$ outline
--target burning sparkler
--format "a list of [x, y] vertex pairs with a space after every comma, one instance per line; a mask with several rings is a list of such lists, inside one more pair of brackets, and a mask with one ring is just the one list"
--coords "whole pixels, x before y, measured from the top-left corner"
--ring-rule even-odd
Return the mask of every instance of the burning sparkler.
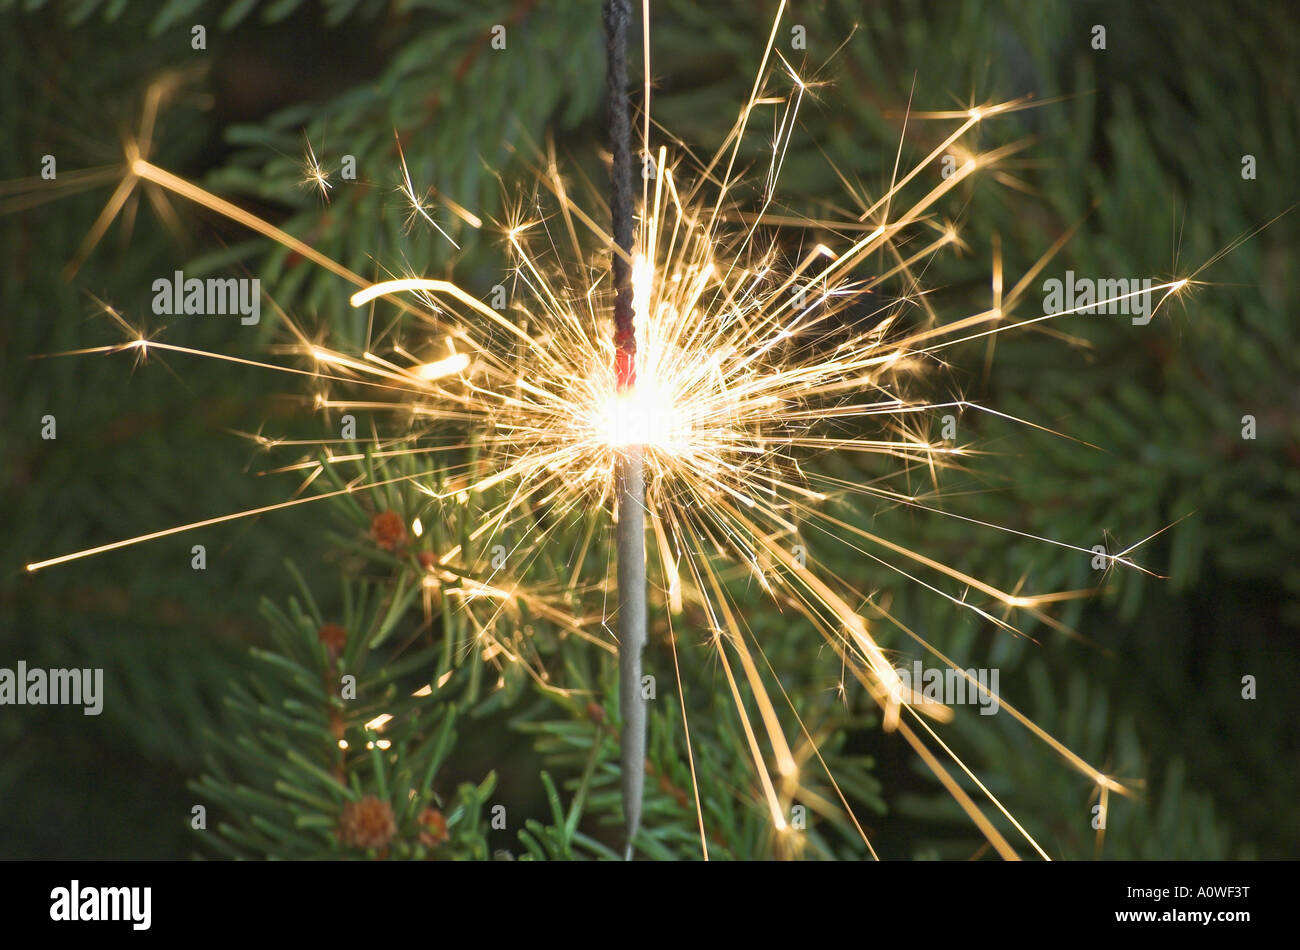
[[[646, 304], [644, 292], [637, 300], [633, 270], [633, 206], [631, 132], [628, 108], [626, 54], [630, 8], [628, 0], [604, 0], [603, 17], [607, 40], [607, 93], [611, 142], [612, 213], [615, 365], [617, 411], [626, 418], [609, 420], [611, 442], [622, 447], [616, 470], [617, 522], [616, 530], [620, 688], [620, 712], [623, 718], [621, 759], [627, 859], [631, 859], [642, 806], [646, 735], [645, 699], [641, 694], [642, 654], [646, 641], [646, 600], [644, 447], [649, 440], [649, 432], [628, 432], [628, 423], [660, 416], [660, 406], [638, 404], [642, 391], [637, 385], [635, 314], [637, 303]], [[641, 283], [650, 282], [643, 273]]]
[[[931, 747], [947, 755], [1040, 856], [1047, 854], [939, 738], [927, 720], [946, 721], [952, 711], [902, 682], [858, 607], [868, 596], [795, 551], [804, 532], [813, 529], [1007, 631], [1011, 622], [924, 581], [923, 572], [949, 577], [1003, 607], [1056, 623], [1042, 608], [1075, 592], [1028, 595], [1009, 592], [836, 517], [825, 502], [848, 493], [946, 516], [916, 496], [821, 475], [808, 461], [827, 452], [874, 453], [933, 471], [961, 460], [964, 449], [926, 438], [919, 421], [940, 408], [994, 411], [965, 401], [915, 401], [904, 392], [942, 348], [1061, 315], [1012, 316], [1055, 247], [1007, 291], [995, 262], [993, 306], [957, 320], [941, 323], [916, 288], [915, 269], [961, 241], [954, 226], [933, 219], [938, 201], [979, 170], [994, 168], [1020, 144], [968, 156], [952, 175], [912, 199], [909, 186], [983, 122], [1028, 106], [1021, 100], [917, 117], [957, 122], [954, 130], [875, 201], [856, 195], [858, 215], [816, 221], [772, 213], [772, 197], [808, 84], [773, 46], [785, 4], [781, 4], [750, 95], [720, 150], [694, 173], [649, 142], [648, 4], [643, 139], [649, 161], [634, 234], [608, 233], [571, 193], [552, 155], [536, 169], [554, 213], [519, 207], [505, 226], [506, 247], [524, 296], [505, 314], [451, 281], [402, 274], [374, 284], [263, 220], [149, 162], [147, 135], [128, 145], [123, 179], [86, 240], [88, 253], [138, 185], [197, 202], [289, 248], [354, 285], [353, 307], [393, 304], [421, 323], [427, 349], [383, 359], [373, 338], [359, 354], [336, 350], [289, 324], [305, 368], [208, 353], [131, 334], [122, 344], [76, 352], [187, 353], [308, 377], [325, 388], [321, 409], [389, 411], [417, 422], [391, 454], [455, 456], [472, 437], [484, 463], [459, 467], [439, 486], [424, 472], [385, 479], [359, 477], [342, 487], [30, 563], [32, 572], [191, 529], [387, 485], [408, 484], [438, 499], [498, 498], [471, 536], [490, 539], [527, 521], [537, 505], [553, 511], [551, 525], [596, 509], [616, 516], [622, 689], [638, 691], [645, 608], [643, 529], [648, 533], [655, 605], [668, 620], [667, 642], [676, 650], [672, 625], [688, 603], [701, 611], [739, 717], [765, 807], [777, 832], [787, 829], [786, 804], [800, 791], [803, 754], [792, 749], [761, 673], [762, 651], [729, 592], [728, 566], [740, 564], [774, 602], [803, 615], [881, 708], [885, 725], [907, 740], [1003, 858], [1018, 854]], [[741, 200], [740, 157], [751, 117], [771, 109], [776, 128], [757, 208]], [[497, 604], [523, 598], [557, 624], [586, 633], [586, 623], [516, 580], [480, 582], [470, 595]], [[1107, 794], [1127, 792], [1123, 784], [1088, 764], [999, 696], [1000, 706]], [[624, 702], [625, 781], [640, 782], [628, 760], [645, 756], [637, 702]], [[402, 188], [412, 218], [436, 226], [402, 159]], [[824, 238], [792, 260], [781, 235], [792, 227]], [[435, 570], [466, 577], [463, 545], [439, 551]], [[315, 476], [359, 457], [334, 453], [290, 467]], [[868, 294], [888, 281], [908, 288], [862, 312]], [[307, 179], [325, 193], [330, 186], [309, 145]], [[626, 788], [628, 832], [636, 829], [640, 791]], [[533, 525], [529, 551], [544, 549], [554, 528]], [[1185, 278], [1153, 287], [1162, 303], [1190, 282]], [[898, 624], [949, 668], [962, 667]], [[877, 274], [862, 277], [862, 265], [875, 257], [887, 261]], [[448, 204], [469, 227], [483, 226], [477, 215]], [[568, 238], [562, 254], [551, 237], [554, 219]], [[1134, 568], [1130, 548], [1106, 559]], [[596, 550], [589, 536], [574, 578]], [[547, 264], [539, 246], [560, 256], [564, 266]], [[1038, 539], [1092, 557], [1089, 548]], [[611, 301], [632, 324], [610, 320]]]

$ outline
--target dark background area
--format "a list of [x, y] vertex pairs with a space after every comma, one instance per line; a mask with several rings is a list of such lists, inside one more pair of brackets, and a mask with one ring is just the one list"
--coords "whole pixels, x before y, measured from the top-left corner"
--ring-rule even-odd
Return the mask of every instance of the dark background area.
[[[963, 435], [1001, 452], [982, 469], [967, 514], [1089, 546], [1109, 535], [1124, 547], [1178, 521], [1139, 553], [1159, 578], [1130, 573], [1110, 578], [1106, 592], [1061, 614], [1091, 645], [1037, 629], [1038, 642], [1005, 643], [951, 621], [920, 592], [899, 589], [893, 604], [945, 644], [977, 643], [1045, 726], [1070, 731], [1075, 704], [1102, 710], [1101, 749], [1141, 747], [1141, 759], [1119, 763], [1148, 779], [1152, 831], [1122, 857], [1294, 857], [1300, 849], [1295, 684], [1300, 676], [1300, 353], [1295, 276], [1300, 226], [1294, 213], [1276, 222], [1199, 277], [1209, 283], [1144, 328], [1097, 320], [1060, 327], [1077, 341], [1030, 331], [999, 342], [990, 374], [982, 343], [955, 356], [951, 385], [984, 402], [1103, 447], [1102, 453], [983, 420], [963, 420]], [[204, 727], [264, 633], [255, 607], [292, 589], [282, 562], [294, 556], [322, 583], [331, 578], [315, 515], [304, 511], [211, 528], [29, 575], [27, 561], [284, 498], [293, 483], [255, 475], [263, 461], [238, 431], [310, 429], [308, 406], [281, 380], [175, 355], [133, 368], [131, 355], [31, 358], [120, 339], [91, 295], [148, 324], [152, 279], [222, 252], [252, 269], [264, 250], [236, 227], [178, 203], [187, 241], [181, 244], [143, 204], [129, 240], [116, 225], [71, 281], [62, 274], [113, 186], [20, 208], [39, 185], [0, 193], [0, 342], [4, 420], [0, 433], [0, 665], [103, 667], [109, 701], [97, 719], [74, 707], [0, 707], [0, 858], [172, 858], [198, 850], [187, 824]], [[1067, 228], [1084, 223], [1047, 274], [1166, 275], [1200, 262], [1300, 201], [1299, 10], [1286, 4], [896, 2], [795, 4], [787, 20], [809, 25], [808, 62], [826, 65], [830, 85], [804, 120], [829, 157], [875, 191], [891, 166], [909, 93], [923, 110], [1034, 93], [1045, 105], [1004, 121], [999, 136], [1035, 135], [1029, 163], [1012, 169], [1029, 190], [979, 188], [959, 206], [971, 251], [926, 273], [953, 306], [987, 291], [991, 234], [1000, 234], [1012, 281]], [[76, 4], [1, 12], [0, 180], [29, 179], [52, 152], [61, 172], [117, 162], [148, 81], [167, 68], [195, 74], [160, 122], [153, 161], [230, 196], [360, 268], [372, 253], [443, 267], [443, 251], [374, 224], [385, 202], [337, 197], [330, 207], [293, 183], [305, 125], [322, 152], [359, 154], [369, 176], [400, 127], [442, 188], [492, 213], [502, 185], [484, 169], [519, 170], [507, 146], [546, 135], [593, 169], [604, 128], [596, 5], [494, 2], [462, 15], [452, 5], [302, 4], [274, 23], [271, 3], [224, 30], [221, 5], [202, 4], [171, 25], [141, 6], [96, 8], [78, 21]], [[691, 146], [716, 147], [750, 81], [775, 5], [726, 2], [704, 13], [683, 0], [655, 6], [656, 119]], [[965, 526], [928, 524], [896, 510], [878, 515], [895, 537], [1010, 584], [1028, 574], [1035, 589], [1074, 589], [1094, 584], [1086, 563]], [[872, 755], [895, 817], [877, 822], [883, 852], [944, 857], [949, 817], [899, 742], [871, 732], [858, 739]], [[973, 731], [953, 739], [1030, 803], [1056, 794], [1032, 760]], [[270, 307], [256, 329], [221, 320], [189, 325], [172, 342], [251, 356], [276, 337]], [[792, 152], [782, 181], [792, 200], [840, 198], [818, 148]], [[348, 330], [328, 287], [286, 267], [277, 302]], [[364, 96], [405, 58], [421, 63], [406, 78], [429, 83], [424, 100]], [[456, 276], [490, 286], [495, 249], [468, 243]], [[480, 49], [485, 26], [509, 22], [514, 58], [497, 68]], [[478, 744], [499, 770], [537, 771], [525, 745]], [[208, 24], [206, 52], [189, 48], [189, 23]], [[190, 545], [207, 545], [208, 570], [190, 570]], [[1108, 49], [1088, 48], [1095, 23], [1108, 26]], [[40, 440], [43, 414], [57, 416], [58, 440]], [[1241, 700], [1241, 676], [1258, 678], [1259, 699]], [[1242, 181], [1241, 155], [1257, 156], [1258, 179]], [[1259, 420], [1256, 441], [1239, 436], [1244, 413]], [[921, 156], [933, 128], [908, 147]]]

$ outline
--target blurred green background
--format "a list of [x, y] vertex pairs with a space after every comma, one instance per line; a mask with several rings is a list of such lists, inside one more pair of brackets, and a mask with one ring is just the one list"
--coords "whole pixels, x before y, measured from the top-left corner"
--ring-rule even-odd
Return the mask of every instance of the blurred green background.
[[[1197, 276], [1206, 283], [1140, 328], [1122, 318], [1076, 317], [954, 351], [944, 387], [1100, 447], [1100, 451], [966, 412], [960, 437], [994, 453], [949, 483], [965, 514], [1085, 546], [1126, 547], [1177, 521], [1136, 555], [1156, 575], [1114, 572], [1103, 594], [1060, 611], [1088, 644], [1037, 626], [1028, 642], [975, 626], [932, 596], [846, 560], [842, 573], [889, 596], [890, 610], [941, 646], [1003, 669], [1002, 688], [1047, 728], [1121, 776], [1147, 780], [1145, 802], [1108, 857], [1295, 857], [1300, 851], [1297, 721], [1290, 694], [1300, 670], [1300, 336], [1295, 275], [1300, 218], [1285, 215]], [[0, 194], [4, 423], [0, 433], [0, 665], [104, 667], [108, 701], [97, 719], [70, 707], [0, 708], [0, 858], [165, 858], [196, 849], [187, 825], [203, 727], [265, 633], [256, 602], [288, 593], [287, 556], [325, 586], [334, 574], [311, 509], [211, 528], [27, 576], [25, 562], [287, 497], [293, 483], [255, 475], [264, 460], [235, 430], [287, 433], [310, 425], [308, 404], [282, 379], [177, 355], [133, 368], [131, 355], [31, 358], [121, 339], [94, 297], [148, 326], [155, 277], [248, 268], [286, 309], [347, 335], [360, 332], [339, 283], [196, 207], [177, 202], [183, 241], [143, 204], [128, 240], [118, 223], [71, 281], [63, 273], [112, 187], [27, 207], [39, 184]], [[30, 179], [53, 153], [60, 173], [118, 162], [150, 79], [180, 69], [188, 81], [159, 120], [153, 161], [242, 202], [365, 274], [382, 261], [433, 273], [448, 266], [449, 247], [425, 233], [404, 234], [392, 190], [394, 127], [402, 132], [413, 177], [491, 215], [531, 145], [553, 135], [560, 153], [598, 179], [604, 120], [598, 3], [201, 3], [158, 3], [1, 4], [0, 180]], [[784, 54], [822, 81], [783, 169], [781, 197], [797, 209], [846, 202], [827, 160], [874, 196], [889, 180], [906, 108], [949, 109], [1032, 93], [1043, 105], [989, 124], [989, 146], [1032, 135], [1034, 144], [1007, 168], [1027, 190], [983, 178], [950, 206], [970, 250], [926, 270], [940, 314], [964, 315], [985, 304], [995, 234], [1013, 282], [1069, 227], [1080, 230], [1041, 276], [1180, 277], [1300, 201], [1300, 8], [1278, 4], [919, 2], [793, 3], [784, 22], [807, 27], [807, 49]], [[776, 4], [666, 0], [652, 12], [656, 121], [699, 152], [716, 148], [748, 91]], [[994, 582], [1038, 590], [1084, 588], [1098, 582], [1085, 558], [965, 524], [903, 511], [859, 512], [863, 524]], [[882, 853], [894, 857], [968, 854], [954, 814], [895, 738], [867, 735], [891, 817], [877, 822]], [[1042, 816], [1088, 811], [1086, 798], [1002, 719], [958, 725], [951, 738], [1008, 801]], [[203, 319], [172, 328], [167, 341], [250, 356], [276, 338], [276, 316], [265, 307], [261, 326]], [[304, 128], [323, 161], [355, 154], [363, 186], [338, 182], [330, 206], [298, 184]], [[492, 241], [466, 233], [456, 278], [485, 293], [502, 266]], [[1090, 833], [1072, 814], [1047, 830], [1044, 846], [1088, 854]], [[903, 154], [922, 157], [948, 126], [913, 122]], [[507, 50], [490, 51], [484, 37], [492, 24], [507, 24]], [[207, 571], [190, 570], [190, 545], [207, 545]], [[207, 25], [207, 49], [191, 49], [191, 25]], [[44, 414], [57, 417], [58, 440], [39, 438]], [[1242, 676], [1258, 678], [1258, 699], [1241, 699]], [[1095, 24], [1107, 29], [1106, 50], [1090, 48]], [[1258, 177], [1242, 179], [1242, 156], [1255, 156]], [[1241, 438], [1244, 414], [1258, 420], [1255, 440]]]

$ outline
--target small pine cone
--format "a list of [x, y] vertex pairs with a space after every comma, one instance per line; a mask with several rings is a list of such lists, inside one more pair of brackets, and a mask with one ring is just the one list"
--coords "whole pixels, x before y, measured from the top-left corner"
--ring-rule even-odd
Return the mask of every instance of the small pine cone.
[[421, 551], [418, 555], [418, 561], [423, 569], [430, 572], [437, 563], [437, 560], [434, 554], [428, 551]]
[[436, 847], [448, 839], [447, 822], [445, 816], [438, 810], [426, 807], [421, 810], [417, 820], [424, 829], [419, 835], [419, 842], [430, 849]]
[[342, 626], [332, 623], [327, 623], [320, 627], [317, 633], [318, 639], [325, 646], [331, 657], [337, 657], [345, 648], [347, 640], [347, 632]]
[[395, 817], [391, 805], [372, 795], [366, 795], [360, 801], [345, 803], [339, 819], [338, 837], [345, 845], [362, 849], [383, 848], [389, 843], [396, 831]]
[[386, 550], [393, 551], [405, 546], [407, 538], [405, 525], [397, 513], [390, 510], [376, 514], [372, 520], [370, 531], [372, 537], [378, 546]]

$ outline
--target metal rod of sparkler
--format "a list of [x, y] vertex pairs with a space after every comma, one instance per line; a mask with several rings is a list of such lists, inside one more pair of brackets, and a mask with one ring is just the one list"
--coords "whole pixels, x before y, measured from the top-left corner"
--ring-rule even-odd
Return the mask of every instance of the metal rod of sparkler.
[[[630, 861], [641, 815], [645, 768], [646, 710], [641, 691], [642, 655], [646, 640], [646, 576], [644, 531], [644, 480], [642, 450], [638, 445], [627, 445], [621, 453], [616, 475], [617, 509], [616, 541], [618, 602], [617, 631], [619, 646], [622, 793], [626, 838], [625, 857]], [[635, 386], [635, 337], [631, 262], [634, 202], [631, 133], [627, 87], [627, 35], [630, 18], [629, 0], [604, 0], [603, 9], [607, 56], [606, 87], [612, 156], [611, 205], [613, 238], [619, 250], [612, 255], [617, 383], [621, 392]]]

